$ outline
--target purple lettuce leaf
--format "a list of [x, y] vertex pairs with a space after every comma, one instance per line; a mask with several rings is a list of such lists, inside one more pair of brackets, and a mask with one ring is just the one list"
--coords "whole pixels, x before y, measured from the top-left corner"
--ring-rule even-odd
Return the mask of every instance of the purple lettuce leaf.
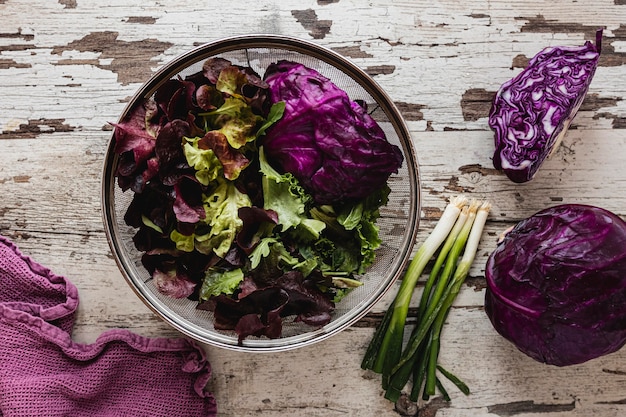
[[238, 234], [236, 240], [237, 246], [243, 250], [248, 255], [252, 252], [262, 237], [267, 236], [278, 223], [278, 214], [274, 211], [252, 206], [254, 207], [243, 207], [239, 209], [238, 214], [243, 223], [243, 227]]
[[190, 296], [194, 291], [197, 284], [188, 278], [185, 274], [181, 273], [179, 269], [174, 268], [166, 271], [162, 271], [157, 268], [152, 275], [155, 284], [159, 292], [165, 295], [175, 298], [185, 298]]
[[203, 206], [202, 197], [203, 188], [193, 177], [193, 180], [183, 176], [180, 181], [173, 186], [174, 189], [175, 199], [172, 207], [178, 221], [181, 222], [194, 224], [205, 218], [206, 214]]
[[161, 129], [156, 139], [155, 150], [159, 165], [159, 176], [163, 184], [172, 186], [177, 183], [181, 177], [186, 176], [193, 175], [193, 169], [188, 165], [183, 152], [182, 143], [183, 137], [188, 137], [190, 133], [190, 125], [185, 121], [177, 119], [165, 124]]
[[208, 301], [199, 304], [198, 309], [208, 309], [214, 312], [216, 330], [234, 330], [238, 335], [240, 344], [245, 337], [252, 335], [273, 338], [281, 337], [282, 321], [285, 317], [295, 316], [294, 321], [299, 321], [315, 327], [320, 327], [330, 322], [334, 304], [319, 288], [313, 280], [307, 279], [298, 271], [289, 271], [282, 276], [262, 284], [249, 277], [245, 278], [240, 285], [240, 291], [235, 299], [224, 295], [213, 297]]
[[236, 179], [245, 168], [250, 164], [250, 160], [241, 152], [232, 148], [229, 144], [227, 138], [223, 133], [216, 131], [208, 131], [198, 142], [198, 148], [203, 149], [211, 149], [215, 154], [222, 166], [224, 177], [230, 180]]

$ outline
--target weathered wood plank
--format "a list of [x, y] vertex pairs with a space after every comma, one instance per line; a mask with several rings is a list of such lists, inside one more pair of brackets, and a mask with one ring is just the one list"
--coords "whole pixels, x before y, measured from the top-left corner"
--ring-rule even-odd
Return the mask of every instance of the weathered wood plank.
[[[148, 336], [178, 335], [135, 297], [119, 272], [104, 236], [100, 205], [101, 172], [111, 126], [136, 90], [158, 67], [195, 46], [224, 36], [247, 33], [280, 33], [310, 39], [346, 55], [375, 78], [397, 104], [409, 125], [418, 157], [423, 192], [419, 242], [430, 232], [449, 198], [460, 193], [491, 200], [494, 205], [471, 275], [457, 300], [444, 333], [442, 363], [469, 383], [473, 393], [467, 397], [450, 388], [451, 404], [435, 399], [424, 414], [441, 417], [553, 415], [615, 417], [624, 415], [625, 350], [587, 363], [562, 369], [541, 365], [525, 357], [493, 331], [483, 311], [485, 259], [495, 246], [498, 234], [519, 220], [547, 206], [573, 202], [600, 205], [626, 218], [626, 179], [622, 168], [626, 163], [626, 50], [626, 6], [621, 0], [597, 0], [586, 2], [525, 0], [513, 3], [503, 0], [480, 3], [414, 0], [374, 0], [365, 4], [355, 0], [288, 0], [272, 2], [230, 1], [227, 9], [190, 0], [170, 0], [132, 5], [122, 0], [109, 1], [106, 8], [94, 0], [24, 1], [0, 0], [0, 232], [16, 241], [24, 253], [72, 280], [79, 289], [81, 300], [74, 337], [80, 342], [91, 342], [105, 329], [123, 327]], [[379, 377], [359, 369], [359, 362], [379, 317], [390, 302], [397, 284], [366, 318], [341, 334], [313, 346], [276, 355], [236, 353], [207, 346], [215, 375], [212, 383], [222, 416], [258, 415], [263, 416], [391, 416], [400, 414], [382, 396]], [[605, 27], [602, 58], [589, 94], [562, 146], [531, 183], [516, 186], [492, 168], [493, 138], [486, 121], [493, 93], [545, 46], [583, 44], [601, 26]]]

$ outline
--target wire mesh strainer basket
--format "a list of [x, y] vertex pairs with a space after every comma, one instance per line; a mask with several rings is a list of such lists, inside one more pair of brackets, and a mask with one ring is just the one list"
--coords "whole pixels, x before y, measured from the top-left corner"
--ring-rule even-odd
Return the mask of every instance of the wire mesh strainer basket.
[[297, 62], [316, 70], [346, 92], [351, 100], [365, 102], [369, 113], [385, 132], [388, 141], [401, 149], [404, 161], [397, 174], [393, 174], [387, 182], [391, 190], [388, 203], [381, 210], [377, 225], [380, 229], [381, 247], [377, 249], [374, 263], [361, 278], [363, 285], [352, 291], [336, 305], [331, 322], [320, 328], [284, 319], [281, 337], [272, 339], [263, 337], [248, 337], [240, 344], [235, 332], [215, 330], [213, 323], [213, 314], [209, 311], [198, 309], [198, 302], [185, 298], [179, 299], [166, 296], [159, 292], [141, 261], [142, 253], [136, 249], [133, 240], [136, 229], [127, 225], [124, 216], [133, 198], [132, 191], [122, 191], [115, 180], [120, 157], [114, 152], [115, 136], [111, 138], [105, 160], [103, 178], [102, 201], [105, 230], [114, 257], [121, 271], [131, 288], [150, 309], [166, 322], [185, 335], [203, 343], [241, 351], [279, 351], [304, 346], [324, 339], [346, 328], [362, 318], [385, 293], [402, 272], [411, 253], [418, 227], [420, 204], [418, 165], [412, 147], [408, 130], [398, 110], [385, 92], [361, 69], [345, 58], [331, 50], [307, 41], [278, 35], [247, 35], [223, 39], [206, 44], [178, 57], [160, 69], [134, 95], [121, 115], [120, 120], [138, 103], [154, 95], [155, 91], [168, 80], [197, 73], [208, 58], [217, 57], [226, 59], [237, 65], [249, 67], [261, 75], [270, 64], [283, 60]]

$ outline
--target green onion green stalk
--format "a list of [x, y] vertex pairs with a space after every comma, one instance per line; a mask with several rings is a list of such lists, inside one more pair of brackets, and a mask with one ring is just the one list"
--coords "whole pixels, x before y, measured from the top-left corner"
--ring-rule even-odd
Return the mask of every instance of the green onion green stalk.
[[[431, 233], [417, 250], [406, 271], [395, 298], [386, 312], [369, 345], [361, 364], [361, 368], [371, 370], [382, 375], [382, 384], [386, 398], [393, 402], [397, 401], [408, 382], [412, 377], [411, 401], [417, 401], [421, 397], [426, 400], [438, 390], [446, 400], [450, 398], [438, 376], [443, 375], [465, 394], [469, 394], [469, 388], [459, 379], [438, 364], [441, 334], [446, 319], [474, 260], [491, 205], [487, 202], [468, 201], [464, 196], [452, 198]], [[429, 262], [432, 266], [419, 301], [417, 321], [405, 346], [405, 325], [410, 303], [416, 286]]]

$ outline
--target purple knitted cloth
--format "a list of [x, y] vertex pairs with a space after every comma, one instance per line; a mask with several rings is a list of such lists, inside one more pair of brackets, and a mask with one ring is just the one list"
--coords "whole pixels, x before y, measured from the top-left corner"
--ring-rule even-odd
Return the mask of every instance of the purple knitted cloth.
[[202, 349], [186, 339], [146, 338], [124, 330], [111, 330], [104, 333], [92, 345], [72, 342], [71, 335], [78, 303], [78, 292], [76, 287], [64, 277], [56, 275], [20, 252], [14, 243], [0, 235], [0, 417], [56, 416], [83, 417], [165, 416], [169, 417], [216, 416], [215, 398], [204, 388], [210, 377], [210, 366]]

